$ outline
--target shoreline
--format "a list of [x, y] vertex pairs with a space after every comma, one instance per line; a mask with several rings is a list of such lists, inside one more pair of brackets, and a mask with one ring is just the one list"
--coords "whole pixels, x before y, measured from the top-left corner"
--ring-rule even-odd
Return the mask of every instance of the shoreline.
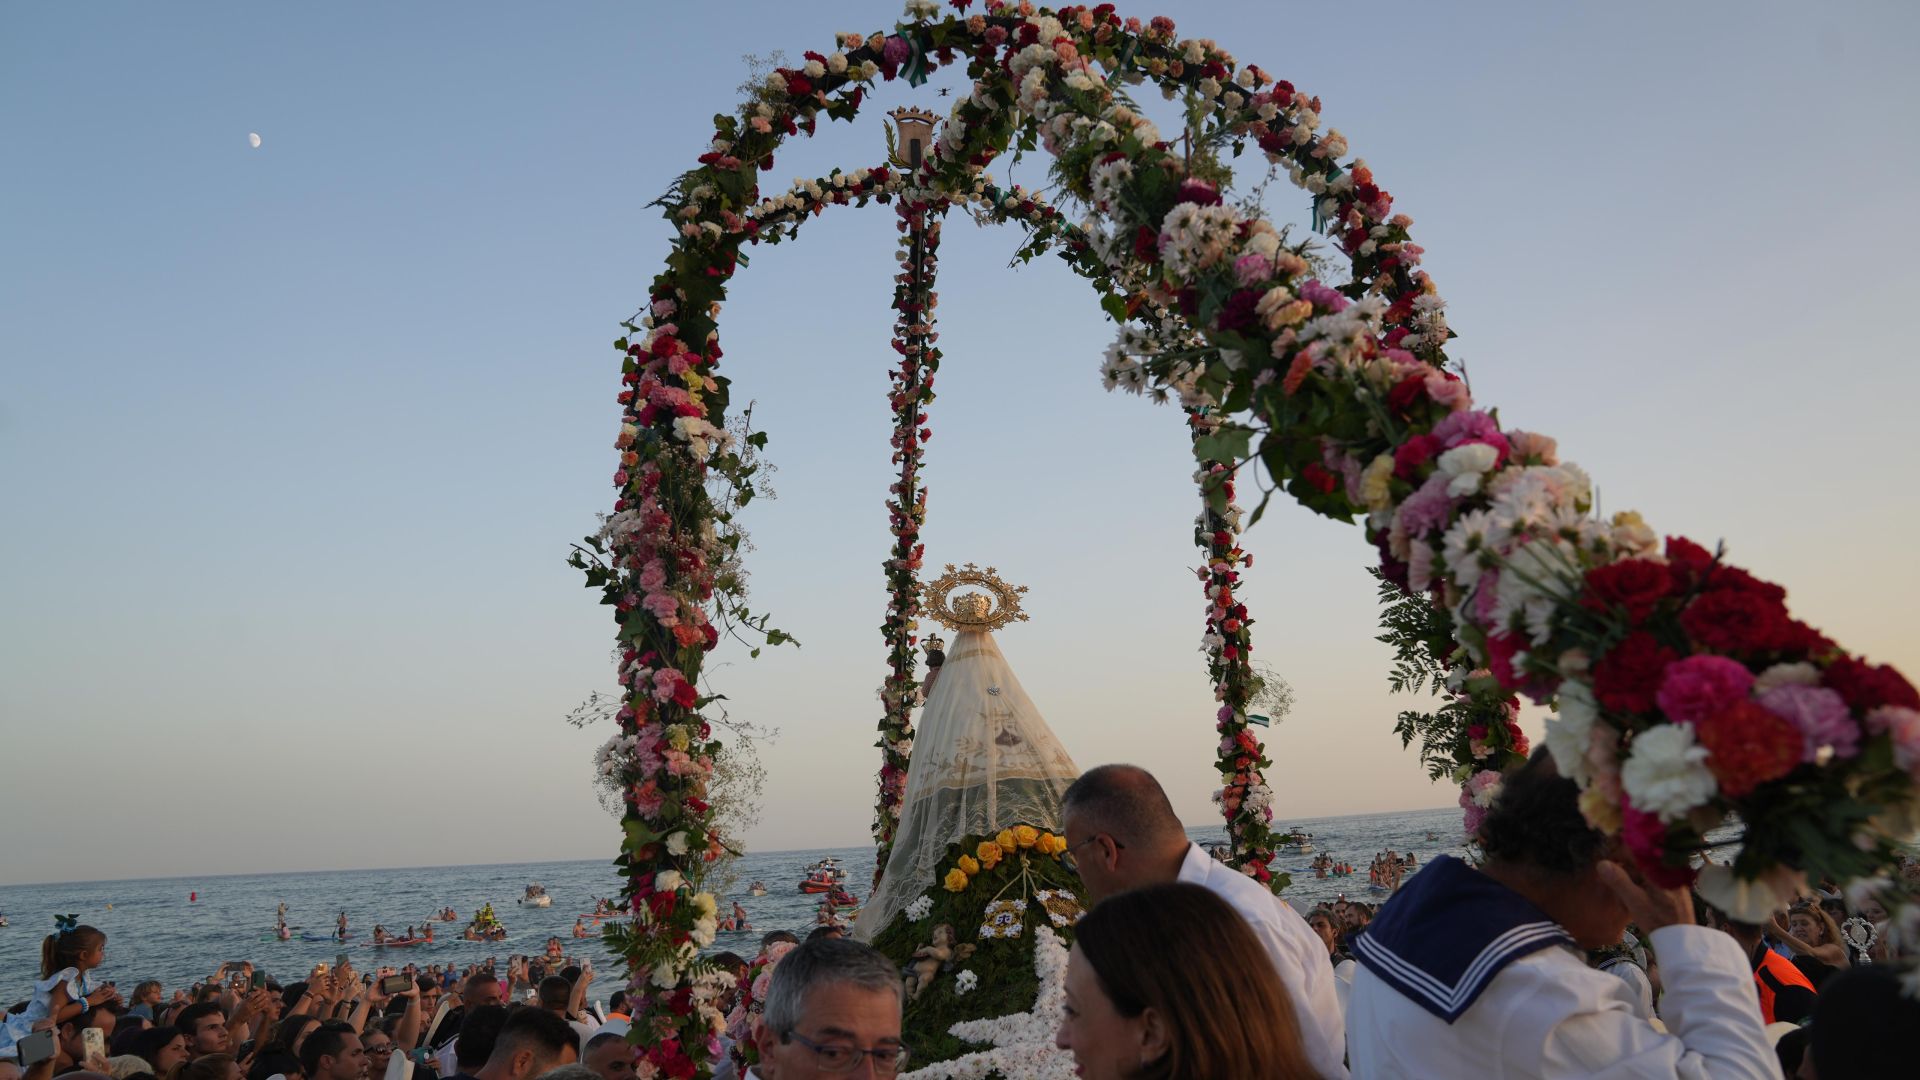
[[[37, 888], [166, 882], [198, 883], [240, 878], [360, 873], [436, 871], [572, 864], [603, 863], [611, 867], [613, 858], [584, 857], [549, 859], [516, 859], [485, 863], [421, 864], [322, 868], [316, 869], [230, 872], [185, 875], [177, 874], [148, 876], [0, 882], [0, 891], [12, 888]], [[1329, 821], [1429, 813], [1450, 807], [1405, 808], [1338, 815], [1275, 817], [1275, 827], [1282, 829], [1294, 821]], [[854, 850], [872, 847], [870, 841], [842, 845], [787, 849], [748, 849], [745, 854], [761, 856], [793, 855]], [[1223, 822], [1217, 820], [1199, 824], [1182, 822], [1187, 831], [1225, 828]]]

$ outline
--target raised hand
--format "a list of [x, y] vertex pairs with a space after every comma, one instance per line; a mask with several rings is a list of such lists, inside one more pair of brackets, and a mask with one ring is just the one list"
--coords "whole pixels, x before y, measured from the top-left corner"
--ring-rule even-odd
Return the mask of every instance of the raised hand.
[[1596, 868], [1603, 883], [1609, 887], [1627, 908], [1633, 923], [1648, 933], [1667, 926], [1695, 924], [1692, 902], [1687, 888], [1667, 889], [1644, 881], [1618, 863], [1610, 860], [1602, 860]]

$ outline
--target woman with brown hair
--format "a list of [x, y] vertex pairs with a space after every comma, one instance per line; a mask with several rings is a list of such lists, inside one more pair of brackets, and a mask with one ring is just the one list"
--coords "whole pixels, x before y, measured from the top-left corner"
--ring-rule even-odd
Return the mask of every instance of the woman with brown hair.
[[1065, 980], [1066, 1008], [1056, 1045], [1073, 1053], [1080, 1075], [1088, 1080], [1192, 1080], [1232, 1077], [1241, 1080], [1312, 1078], [1290, 999], [1252, 928], [1222, 898], [1198, 885], [1171, 883], [1118, 893], [1099, 904], [1079, 922]]
[[1817, 989], [1826, 978], [1849, 965], [1849, 958], [1837, 924], [1829, 913], [1818, 903], [1810, 899], [1795, 902], [1784, 922], [1776, 915], [1770, 928], [1773, 934], [1793, 952], [1793, 962]]

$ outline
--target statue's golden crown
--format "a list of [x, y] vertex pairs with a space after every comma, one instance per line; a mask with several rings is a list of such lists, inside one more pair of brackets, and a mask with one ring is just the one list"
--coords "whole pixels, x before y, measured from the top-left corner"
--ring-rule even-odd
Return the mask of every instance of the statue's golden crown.
[[1015, 621], [1026, 621], [1030, 618], [1021, 608], [1021, 596], [1028, 591], [1026, 586], [1012, 586], [997, 576], [997, 568], [989, 567], [982, 571], [972, 562], [960, 568], [947, 564], [943, 575], [928, 586], [925, 609], [930, 616], [952, 631], [976, 630], [993, 631]]

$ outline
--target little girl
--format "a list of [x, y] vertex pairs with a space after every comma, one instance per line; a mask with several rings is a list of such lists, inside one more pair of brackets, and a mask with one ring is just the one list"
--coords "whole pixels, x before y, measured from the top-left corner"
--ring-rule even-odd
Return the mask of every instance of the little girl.
[[110, 985], [95, 987], [89, 975], [103, 963], [106, 934], [92, 926], [71, 925], [71, 920], [55, 917], [60, 930], [44, 939], [42, 946], [41, 980], [35, 984], [33, 997], [23, 1012], [7, 1014], [0, 1024], [0, 1059], [15, 1058], [18, 1040], [36, 1030], [51, 1029], [95, 1006], [118, 1000], [118, 991]]

